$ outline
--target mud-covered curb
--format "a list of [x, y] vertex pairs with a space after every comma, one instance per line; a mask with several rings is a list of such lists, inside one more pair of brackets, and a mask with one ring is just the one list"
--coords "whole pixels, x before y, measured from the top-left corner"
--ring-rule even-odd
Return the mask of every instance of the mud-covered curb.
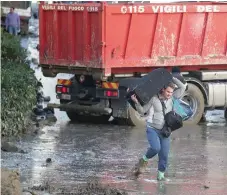
[[21, 188], [19, 172], [16, 170], [10, 170], [5, 168], [1, 168], [1, 194], [6, 195], [21, 195]]
[[41, 192], [45, 192], [47, 194], [68, 195], [72, 195], [70, 194], [77, 195], [108, 195], [128, 195], [128, 193], [122, 190], [115, 189], [111, 187], [108, 185], [103, 185], [99, 183], [97, 179], [89, 179], [89, 180], [86, 184], [82, 185], [78, 185], [71, 190], [57, 188], [53, 186], [47, 182], [43, 185], [34, 186], [27, 188], [21, 189], [20, 175], [18, 171], [19, 170], [10, 170], [5, 168], [1, 168], [1, 194], [8, 195], [21, 195], [23, 191], [29, 193], [33, 195], [37, 195]]
[[66, 194], [83, 195], [89, 195], [93, 194], [98, 195], [128, 195], [128, 193], [122, 190], [114, 189], [107, 185], [103, 185], [98, 182], [98, 181], [94, 179], [95, 180], [87, 181], [89, 182], [85, 185], [80, 185], [75, 189], [73, 191], [69, 192], [63, 190], [61, 193], [63, 194], [61, 195]]
[[23, 189], [23, 192], [29, 192], [34, 195], [37, 195], [41, 193], [39, 192], [46, 192], [47, 194], [66, 195], [127, 195], [129, 194], [125, 191], [113, 188], [112, 187], [108, 185], [104, 185], [100, 183], [99, 182], [97, 178], [89, 178], [86, 184], [79, 184], [71, 190], [63, 188], [58, 188], [53, 186], [48, 182], [47, 182], [42, 185], [35, 185], [26, 189]]

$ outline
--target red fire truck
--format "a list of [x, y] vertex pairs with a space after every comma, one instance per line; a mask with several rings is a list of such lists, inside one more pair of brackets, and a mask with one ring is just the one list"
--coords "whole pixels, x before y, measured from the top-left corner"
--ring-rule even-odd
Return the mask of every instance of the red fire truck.
[[80, 120], [87, 115], [99, 115], [112, 116], [116, 119], [125, 119], [130, 125], [138, 125], [145, 122], [130, 106], [125, 99], [125, 91], [119, 88], [119, 81], [124, 78], [135, 77], [140, 77], [156, 68], [163, 67], [170, 69], [175, 66], [179, 67], [188, 84], [188, 89], [185, 93], [184, 100], [189, 102], [193, 109], [193, 115], [188, 123], [198, 123], [207, 109], [225, 109], [225, 118], [227, 103], [227, 3], [213, 2], [188, 2], [166, 3], [124, 3], [114, 4], [100, 2], [102, 3], [60, 4], [40, 4], [40, 63], [44, 76], [54, 77], [59, 73], [70, 73], [75, 75], [69, 80], [59, 79], [56, 85], [57, 96], [60, 100], [60, 104], [51, 105], [65, 111], [71, 120]]

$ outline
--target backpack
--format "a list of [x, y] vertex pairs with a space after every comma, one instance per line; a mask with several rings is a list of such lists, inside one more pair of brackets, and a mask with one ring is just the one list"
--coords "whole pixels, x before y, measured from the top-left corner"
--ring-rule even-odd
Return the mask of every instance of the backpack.
[[190, 118], [193, 114], [193, 112], [189, 104], [188, 104], [182, 100], [180, 99], [173, 98], [173, 107], [174, 111], [182, 117], [183, 121], [184, 121]]

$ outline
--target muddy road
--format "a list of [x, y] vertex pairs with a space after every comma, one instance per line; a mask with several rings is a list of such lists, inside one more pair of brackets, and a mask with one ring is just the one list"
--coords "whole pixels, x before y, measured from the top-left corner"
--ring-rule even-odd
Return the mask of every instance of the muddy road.
[[[160, 183], [156, 181], [157, 161], [157, 157], [149, 162], [149, 166], [145, 173], [136, 181], [124, 179], [130, 170], [137, 161], [146, 150], [148, 146], [144, 129], [135, 128], [126, 126], [121, 126], [105, 123], [98, 124], [90, 123], [85, 123], [81, 124], [71, 123], [64, 112], [56, 111], [57, 122], [53, 125], [44, 127], [41, 133], [35, 136], [25, 136], [16, 144], [21, 148], [28, 153], [23, 154], [17, 153], [1, 153], [1, 166], [19, 170], [21, 174], [22, 187], [24, 188], [47, 184], [54, 188], [51, 193], [38, 191], [37, 194], [56, 194], [60, 188], [65, 188], [65, 192], [73, 192], [73, 188], [79, 183], [85, 183], [89, 177], [96, 177], [101, 183], [126, 190], [131, 194], [149, 194], [172, 195], [180, 194], [187, 195], [209, 195], [222, 195], [227, 194], [227, 125], [224, 119], [224, 115], [223, 111], [214, 111], [206, 114], [207, 121], [203, 124], [196, 126], [187, 126], [176, 132], [172, 135], [171, 144], [171, 149], [167, 174], [168, 180]], [[70, 75], [59, 75], [55, 78], [47, 78], [43, 77], [41, 71], [33, 62], [30, 67], [33, 68], [38, 79], [42, 79], [45, 95], [51, 96], [51, 102], [58, 102], [55, 97], [55, 86], [57, 78], [70, 77]], [[35, 48], [38, 40], [35, 35], [22, 41], [22, 44], [30, 50], [30, 58], [38, 58], [38, 53]], [[36, 21], [32, 21], [31, 29], [36, 34], [38, 26]], [[51, 158], [51, 162], [46, 162], [46, 158]], [[24, 194], [30, 194], [25, 191]]]
[[[2, 167], [15, 168], [20, 170], [23, 187], [30, 187], [44, 184], [47, 182], [56, 189], [63, 188], [71, 192], [78, 183], [85, 182], [90, 177], [96, 176], [100, 182], [106, 184], [110, 184], [114, 187], [125, 189], [133, 194], [164, 194], [168, 195], [183, 194], [217, 194], [224, 195], [227, 191], [227, 147], [226, 143], [227, 139], [227, 128], [225, 123], [221, 123], [205, 125], [185, 127], [179, 131], [174, 133], [172, 137], [168, 173], [168, 181], [159, 184], [156, 179], [157, 158], [150, 161], [149, 167], [143, 176], [136, 181], [133, 181], [124, 179], [137, 160], [147, 148], [148, 144], [145, 137], [145, 132], [143, 129], [105, 124], [74, 124], [59, 116], [58, 121], [54, 126], [45, 127], [42, 129], [43, 133], [35, 137], [25, 137], [17, 144], [28, 154], [8, 153], [2, 153]], [[52, 163], [46, 163], [46, 158], [51, 158]]]

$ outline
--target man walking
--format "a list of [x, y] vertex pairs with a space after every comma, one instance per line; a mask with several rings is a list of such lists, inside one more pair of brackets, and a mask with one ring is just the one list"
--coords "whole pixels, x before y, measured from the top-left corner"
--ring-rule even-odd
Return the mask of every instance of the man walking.
[[18, 33], [18, 29], [20, 29], [20, 19], [18, 14], [14, 12], [14, 7], [11, 7], [10, 10], [11, 11], [7, 14], [5, 22], [6, 26], [6, 30], [11, 34], [13, 35], [17, 35]]
[[[173, 78], [173, 83], [169, 83], [166, 87], [162, 89], [160, 93], [154, 96], [148, 103], [148, 104], [143, 107], [140, 104], [135, 95], [131, 95], [131, 99], [135, 102], [135, 106], [137, 110], [141, 115], [148, 114], [146, 125], [146, 129], [147, 137], [150, 147], [146, 153], [139, 161], [135, 166], [133, 170], [134, 176], [138, 177], [145, 169], [148, 163], [148, 160], [152, 158], [158, 154], [159, 159], [158, 166], [158, 171], [157, 180], [165, 180], [164, 174], [166, 170], [170, 145], [170, 138], [163, 135], [161, 131], [164, 126], [165, 122], [163, 110], [163, 105], [165, 110], [165, 114], [173, 110], [173, 101], [172, 97], [179, 99], [183, 94], [186, 88], [186, 87], [181, 81], [176, 78]], [[174, 91], [175, 87], [175, 83], [178, 88]]]

